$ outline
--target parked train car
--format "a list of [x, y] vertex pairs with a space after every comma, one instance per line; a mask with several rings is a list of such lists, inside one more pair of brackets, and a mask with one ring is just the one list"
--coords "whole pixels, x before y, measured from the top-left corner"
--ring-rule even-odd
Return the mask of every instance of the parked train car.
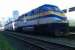
[[34, 9], [31, 11], [25, 14], [24, 14], [18, 18], [15, 22], [14, 27], [15, 25], [15, 30], [17, 31], [21, 31], [30, 32], [28, 33], [33, 32], [36, 34], [36, 33], [41, 34], [51, 34], [49, 35], [53, 34], [51, 35], [61, 36], [67, 33], [68, 31], [68, 21], [63, 12], [63, 11], [60, 10], [57, 6], [45, 4], [45, 5], [39, 7], [35, 9]]
[[4, 28], [6, 30], [12, 30], [13, 28], [12, 29], [12, 24], [11, 23], [13, 22], [10, 22], [6, 24]]
[[6, 24], [5, 25], [4, 30], [9, 31], [15, 31], [15, 25], [14, 27], [15, 21], [11, 21]]

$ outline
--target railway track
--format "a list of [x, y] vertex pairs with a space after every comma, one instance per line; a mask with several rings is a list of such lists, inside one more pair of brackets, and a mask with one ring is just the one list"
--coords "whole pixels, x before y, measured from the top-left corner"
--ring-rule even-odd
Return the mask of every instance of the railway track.
[[21, 40], [17, 38], [7, 35], [6, 36], [11, 43], [12, 47], [13, 46], [18, 50], [44, 50], [44, 49], [34, 45], [27, 42]]
[[8, 36], [12, 37], [25, 42], [31, 44], [32, 46], [36, 46], [32, 48], [37, 48], [45, 50], [57, 50], [55, 49], [60, 50], [65, 50], [63, 49], [67, 50], [71, 50], [75, 49], [64, 45], [61, 45], [47, 41], [44, 39], [44, 40], [39, 37], [37, 39], [37, 37], [24, 34], [12, 32], [6, 32]]

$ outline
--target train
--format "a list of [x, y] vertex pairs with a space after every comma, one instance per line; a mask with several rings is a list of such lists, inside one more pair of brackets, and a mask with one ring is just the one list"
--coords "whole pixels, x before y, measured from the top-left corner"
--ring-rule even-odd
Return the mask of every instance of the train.
[[24, 32], [22, 31], [29, 33], [27, 32], [37, 34], [43, 34], [41, 35], [46, 34], [51, 35], [60, 36], [64, 35], [69, 32], [68, 26], [69, 28], [68, 23], [68, 22], [67, 18], [62, 10], [60, 10], [58, 6], [47, 4], [40, 6], [26, 13], [21, 15], [22, 16], [19, 16], [17, 20], [10, 22], [6, 24], [5, 25], [5, 30], [15, 31], [22, 32]]

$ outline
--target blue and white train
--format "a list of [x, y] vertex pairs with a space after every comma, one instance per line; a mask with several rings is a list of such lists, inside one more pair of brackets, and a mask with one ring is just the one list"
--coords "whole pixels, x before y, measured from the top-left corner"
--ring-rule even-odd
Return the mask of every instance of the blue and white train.
[[[12, 31], [13, 29], [12, 28], [13, 28], [15, 29], [14, 30], [18, 31], [31, 32], [35, 32], [36, 35], [36, 33], [41, 34], [50, 34], [58, 36], [63, 35], [67, 33], [68, 33], [68, 22], [67, 18], [64, 14], [63, 11], [60, 10], [57, 6], [45, 4], [46, 5], [44, 5], [32, 10], [32, 11], [29, 12], [20, 16], [19, 17], [18, 19], [14, 21], [14, 24], [9, 24], [7, 25], [12, 25], [8, 27], [10, 27]], [[13, 23], [12, 21], [11, 23]], [[5, 27], [7, 27], [6, 25]], [[11, 28], [11, 26], [13, 27]]]

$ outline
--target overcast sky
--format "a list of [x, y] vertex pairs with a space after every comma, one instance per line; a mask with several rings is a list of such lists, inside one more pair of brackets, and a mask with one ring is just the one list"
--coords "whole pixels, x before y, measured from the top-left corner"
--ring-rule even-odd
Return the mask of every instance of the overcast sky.
[[29, 11], [41, 5], [46, 4], [51, 4], [59, 6], [59, 8], [63, 9], [75, 6], [75, 0], [0, 0], [0, 18], [1, 16], [0, 21], [1, 19], [4, 20], [2, 18], [8, 19], [7, 18], [12, 16], [12, 11], [17, 10], [19, 11], [20, 15]]

